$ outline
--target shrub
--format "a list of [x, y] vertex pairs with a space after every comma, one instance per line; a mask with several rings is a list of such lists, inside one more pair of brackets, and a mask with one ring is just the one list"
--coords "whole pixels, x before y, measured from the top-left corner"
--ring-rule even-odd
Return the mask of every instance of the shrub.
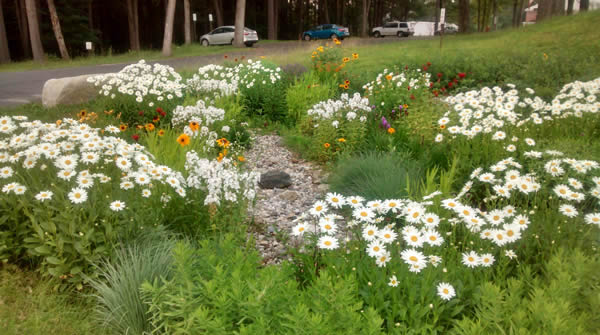
[[308, 110], [314, 105], [321, 101], [325, 101], [333, 97], [335, 90], [335, 83], [330, 80], [328, 81], [322, 81], [314, 71], [312, 71], [307, 73], [295, 82], [287, 91], [286, 98], [288, 109], [287, 119], [294, 125], [302, 119], [306, 117], [306, 111]]

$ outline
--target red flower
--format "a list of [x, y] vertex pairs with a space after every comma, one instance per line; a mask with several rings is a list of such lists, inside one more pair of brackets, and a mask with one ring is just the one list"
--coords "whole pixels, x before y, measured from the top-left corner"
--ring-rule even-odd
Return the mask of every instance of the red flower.
[[132, 139], [137, 142], [139, 140], [139, 136], [138, 134], [134, 134], [133, 136], [132, 134]]
[[434, 85], [434, 83], [432, 82], [430, 82], [430, 85], [429, 85], [431, 89]]
[[138, 111], [138, 115], [143, 116], [144, 112], [142, 111]]
[[448, 88], [451, 88], [453, 86], [453, 82], [449, 82], [448, 84]]
[[437, 90], [434, 90], [433, 93], [435, 97], [438, 97], [439, 94]]
[[411, 94], [410, 98], [411, 100], [415, 100], [415, 96]]
[[409, 86], [407, 86], [407, 90], [410, 90], [412, 88]]
[[463, 79], [466, 75], [467, 74], [460, 72], [462, 73], [458, 73], [458, 77], [461, 79]]
[[437, 77], [440, 78], [441, 78], [443, 74], [441, 73], [437, 73]]
[[163, 117], [167, 116], [166, 115], [166, 111], [165, 113], [164, 110], [162, 108], [158, 107], [156, 108], [156, 112], [162, 116]]
[[427, 66], [423, 66], [423, 71], [427, 71], [428, 69], [428, 67]]
[[427, 62], [427, 66], [431, 66], [431, 63], [429, 62]]
[[408, 70], [408, 66], [406, 64], [404, 68], [406, 69], [404, 70]]

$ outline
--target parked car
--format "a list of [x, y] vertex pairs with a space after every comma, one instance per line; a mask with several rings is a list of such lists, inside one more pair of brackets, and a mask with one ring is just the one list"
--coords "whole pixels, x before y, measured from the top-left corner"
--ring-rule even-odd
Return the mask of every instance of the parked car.
[[378, 38], [379, 37], [391, 36], [406, 37], [410, 36], [414, 34], [414, 30], [409, 26], [407, 22], [392, 21], [384, 24], [383, 26], [377, 27], [372, 29], [372, 33], [374, 37]]
[[[221, 26], [212, 31], [211, 32], [200, 37], [201, 44], [204, 46], [214, 45], [233, 44], [234, 40], [234, 36], [235, 26]], [[251, 47], [253, 44], [258, 42], [258, 37], [257, 32], [248, 28], [244, 28], [244, 42], [246, 46]]]
[[323, 24], [325, 25], [320, 25], [310, 30], [303, 32], [303, 40], [309, 41], [312, 39], [331, 39], [336, 38], [342, 40], [350, 35], [348, 28], [339, 26], [334, 24]]

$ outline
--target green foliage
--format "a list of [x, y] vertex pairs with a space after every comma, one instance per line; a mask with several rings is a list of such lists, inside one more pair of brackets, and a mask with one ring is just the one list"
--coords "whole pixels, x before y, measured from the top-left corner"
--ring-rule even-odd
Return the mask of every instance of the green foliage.
[[57, 292], [53, 289], [54, 283], [40, 277], [38, 273], [9, 264], [0, 264], [0, 328], [3, 335], [42, 334], [57, 334], [72, 335], [91, 334], [104, 334], [98, 331], [92, 317], [91, 311], [94, 306], [92, 300], [81, 296], [76, 296], [70, 293]]
[[453, 334], [588, 334], [596, 332], [600, 326], [600, 319], [595, 311], [600, 307], [600, 296], [598, 292], [599, 275], [596, 270], [600, 263], [596, 256], [587, 256], [578, 250], [570, 251], [560, 250], [547, 264], [543, 278], [537, 278], [525, 267], [520, 272], [518, 278], [510, 278], [503, 282], [497, 283], [488, 282], [481, 285], [474, 294], [475, 310], [473, 316], [457, 321]]
[[231, 235], [213, 240], [203, 240], [197, 249], [180, 242], [174, 250], [174, 272], [171, 280], [162, 280], [144, 284], [142, 289], [150, 304], [151, 321], [155, 329], [152, 333], [182, 334], [206, 332], [213, 334], [223, 334], [235, 332], [242, 334], [303, 334], [326, 333], [377, 334], [382, 321], [370, 308], [361, 313], [362, 304], [356, 295], [356, 284], [351, 276], [336, 278], [323, 272], [313, 286], [304, 290], [299, 290], [293, 278], [293, 269], [287, 264], [277, 267], [258, 268], [260, 260], [251, 243], [241, 249]]
[[336, 90], [335, 82], [330, 79], [325, 81], [321, 80], [315, 71], [311, 71], [304, 74], [301, 78], [297, 79], [293, 85], [288, 88], [286, 96], [288, 111], [287, 118], [289, 123], [294, 125], [302, 119], [306, 117], [306, 111], [312, 107], [316, 103], [332, 98]]
[[169, 278], [172, 262], [172, 250], [176, 241], [164, 236], [169, 234], [165, 230], [158, 229], [146, 232], [133, 242], [117, 250], [111, 260], [105, 260], [97, 264], [99, 277], [90, 281], [91, 286], [96, 292], [94, 296], [98, 304], [96, 308], [96, 317], [102, 325], [103, 329], [111, 334], [137, 334], [142, 335], [151, 329], [148, 319], [148, 305], [142, 301], [140, 294], [140, 286], [146, 281], [153, 281], [158, 278]]
[[331, 190], [346, 195], [359, 195], [369, 199], [392, 199], [402, 197], [407, 195], [409, 181], [414, 180], [419, 180], [423, 172], [418, 162], [411, 159], [409, 155], [404, 153], [391, 153], [383, 154], [375, 152], [368, 152], [368, 153], [344, 158], [337, 162], [331, 175], [329, 181]]
[[257, 71], [249, 66], [241, 68], [240, 75], [244, 82], [249, 84], [240, 83], [239, 90], [242, 95], [242, 103], [246, 114], [250, 116], [260, 116], [272, 121], [286, 122], [287, 106], [285, 94], [289, 79], [282, 73], [277, 65], [269, 62], [262, 62], [263, 67], [277, 72], [281, 75], [281, 79], [273, 79], [273, 73], [262, 70]]

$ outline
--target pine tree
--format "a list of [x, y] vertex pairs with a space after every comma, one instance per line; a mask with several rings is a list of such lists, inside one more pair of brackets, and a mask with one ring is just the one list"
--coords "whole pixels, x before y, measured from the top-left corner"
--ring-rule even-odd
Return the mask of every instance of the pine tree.
[[69, 60], [70, 58], [64, 39], [61, 28], [60, 23], [54, 2], [54, 0], [47, 0], [50, 15], [53, 29], [55, 37], [57, 41], [62, 59]]
[[45, 62], [45, 57], [44, 52], [40, 36], [37, 9], [35, 0], [25, 0], [25, 4], [26, 8], [28, 25], [30, 37], [32, 51], [33, 53], [33, 57], [36, 62]]

